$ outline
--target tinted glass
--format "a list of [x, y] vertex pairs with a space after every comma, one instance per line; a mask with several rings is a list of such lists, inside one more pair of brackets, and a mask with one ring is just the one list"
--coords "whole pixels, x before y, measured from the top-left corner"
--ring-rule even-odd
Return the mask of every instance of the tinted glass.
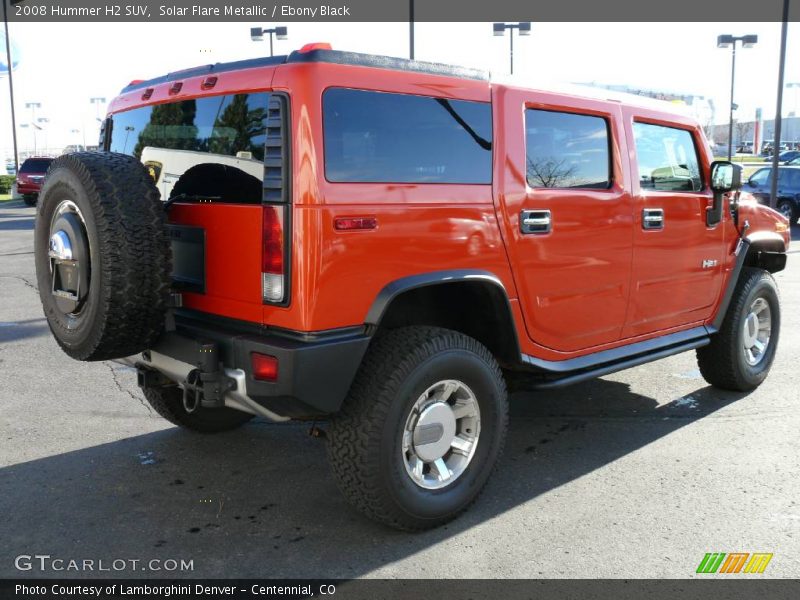
[[768, 168], [759, 170], [750, 177], [749, 182], [754, 185], [763, 185], [767, 184], [770, 180], [771, 169]]
[[209, 97], [139, 108], [113, 115], [110, 150], [134, 156], [146, 165], [164, 200], [180, 194], [188, 200], [206, 198], [221, 202], [261, 202], [263, 194], [264, 160], [267, 110], [269, 95], [264, 93]]
[[53, 159], [28, 159], [20, 166], [20, 173], [45, 173], [48, 169]]
[[567, 188], [609, 188], [611, 181], [610, 170], [608, 128], [605, 119], [594, 116], [530, 109], [526, 109], [526, 140], [527, 182], [532, 187]]
[[800, 189], [800, 169], [780, 169], [779, 184], [786, 187], [787, 191], [790, 190], [795, 191]]
[[635, 122], [633, 126], [636, 148], [640, 188], [662, 191], [700, 191], [702, 187], [699, 162], [691, 133], [685, 130]]
[[329, 89], [323, 95], [325, 165], [326, 178], [333, 182], [455, 183], [478, 184], [491, 184], [491, 141], [492, 137], [491, 108], [488, 103], [438, 99], [428, 97], [345, 89]]

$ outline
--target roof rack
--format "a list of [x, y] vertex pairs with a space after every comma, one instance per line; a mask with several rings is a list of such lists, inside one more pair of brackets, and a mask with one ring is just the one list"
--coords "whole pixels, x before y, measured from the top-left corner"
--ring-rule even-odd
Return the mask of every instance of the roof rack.
[[174, 72], [149, 80], [135, 81], [122, 89], [123, 93], [172, 81], [179, 78], [185, 78], [258, 67], [273, 66], [288, 63], [325, 63], [360, 66], [387, 69], [408, 71], [485, 81], [489, 81], [489, 73], [483, 70], [457, 66], [385, 56], [324, 49], [314, 49], [306, 52], [294, 51], [289, 56], [284, 55], [205, 65]]

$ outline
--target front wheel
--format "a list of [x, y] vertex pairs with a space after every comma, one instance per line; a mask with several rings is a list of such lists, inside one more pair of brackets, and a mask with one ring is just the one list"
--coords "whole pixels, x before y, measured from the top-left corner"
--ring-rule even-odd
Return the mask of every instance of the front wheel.
[[759, 386], [767, 376], [774, 359], [779, 337], [781, 314], [777, 287], [770, 273], [761, 269], [747, 267], [742, 271], [720, 331], [714, 335], [710, 344], [697, 350], [698, 365], [705, 380], [716, 387], [736, 391], [750, 391]]
[[328, 439], [329, 457], [340, 489], [354, 506], [369, 517], [398, 529], [414, 531], [436, 527], [454, 518], [474, 501], [486, 483], [502, 450], [507, 426], [507, 392], [500, 368], [490, 353], [481, 343], [458, 332], [432, 327], [404, 327], [378, 336], [372, 344], [340, 414], [332, 421]]
[[37, 196], [28, 194], [23, 196], [23, 200], [26, 205], [30, 207], [36, 206], [37, 202]]

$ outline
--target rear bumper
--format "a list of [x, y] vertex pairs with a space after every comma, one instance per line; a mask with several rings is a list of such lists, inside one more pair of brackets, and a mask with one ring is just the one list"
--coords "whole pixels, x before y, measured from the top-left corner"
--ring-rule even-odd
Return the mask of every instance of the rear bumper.
[[[238, 379], [245, 389], [235, 388], [236, 394], [245, 396], [270, 412], [283, 417], [301, 417], [320, 416], [337, 412], [341, 406], [359, 367], [370, 340], [361, 327], [312, 334], [284, 331], [275, 331], [221, 319], [210, 322], [206, 317], [186, 312], [176, 315], [176, 330], [165, 333], [150, 351], [134, 361], [140, 365], [158, 370], [181, 385], [185, 381], [176, 381], [187, 367], [210, 373], [214, 370]], [[253, 352], [274, 356], [278, 361], [278, 374], [276, 382], [254, 379], [250, 357]], [[154, 356], [167, 357], [180, 364], [178, 368], [164, 369]]]
[[23, 184], [17, 183], [17, 190], [18, 194], [25, 195], [37, 195], [40, 193], [42, 185], [41, 184], [21, 183]]

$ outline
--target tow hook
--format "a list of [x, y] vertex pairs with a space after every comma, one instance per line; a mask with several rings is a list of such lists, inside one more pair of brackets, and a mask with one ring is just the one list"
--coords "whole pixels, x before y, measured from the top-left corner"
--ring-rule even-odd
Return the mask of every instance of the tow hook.
[[236, 381], [220, 371], [209, 373], [196, 369], [189, 372], [183, 385], [183, 405], [187, 413], [191, 413], [201, 406], [209, 408], [224, 407], [224, 396], [230, 391], [236, 389]]

